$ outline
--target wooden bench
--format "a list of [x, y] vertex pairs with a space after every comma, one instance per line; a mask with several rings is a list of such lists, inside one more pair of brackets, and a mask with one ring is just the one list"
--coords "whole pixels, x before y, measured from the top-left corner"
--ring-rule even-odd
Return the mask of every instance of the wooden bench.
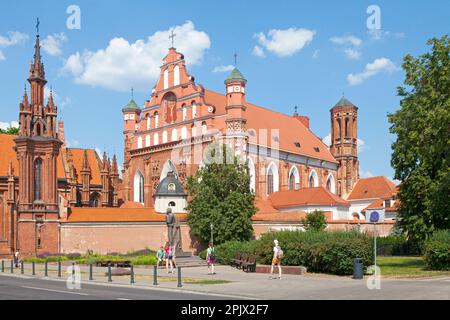
[[100, 261], [96, 261], [96, 266], [99, 267], [109, 267], [107, 266], [111, 265], [111, 267], [122, 268], [127, 268], [131, 267], [131, 261], [126, 260], [120, 261], [101, 260]]
[[245, 254], [241, 255], [241, 256], [239, 260], [236, 260], [236, 268], [241, 269], [243, 265], [249, 258], [250, 257], [246, 254]]
[[242, 265], [242, 270], [246, 272], [256, 272], [256, 257], [254, 256], [249, 256], [247, 260], [248, 261], [243, 262]]
[[231, 260], [230, 264], [231, 266], [238, 267], [242, 262], [242, 254], [237, 254], [234, 259]]

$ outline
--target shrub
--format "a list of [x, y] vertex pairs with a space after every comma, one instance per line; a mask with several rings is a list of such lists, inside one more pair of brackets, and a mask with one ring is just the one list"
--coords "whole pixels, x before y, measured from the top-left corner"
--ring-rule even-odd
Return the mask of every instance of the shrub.
[[372, 238], [364, 234], [359, 233], [355, 231], [346, 232], [292, 231], [268, 232], [258, 240], [247, 242], [228, 242], [216, 247], [215, 251], [218, 262], [228, 264], [233, 257], [239, 252], [252, 254], [257, 256], [257, 263], [266, 265], [270, 264], [273, 256], [273, 240], [277, 239], [284, 253], [284, 257], [282, 261], [283, 265], [305, 266], [309, 270], [315, 272], [321, 272], [342, 275], [349, 275], [353, 273], [353, 259], [357, 257], [362, 259], [365, 267], [373, 264], [373, 245]]
[[391, 255], [395, 256], [416, 255], [420, 255], [422, 250], [421, 245], [417, 243], [412, 241], [408, 241], [405, 236], [389, 236], [377, 238], [377, 254], [390, 256]]
[[424, 257], [427, 268], [434, 270], [450, 270], [450, 230], [442, 230], [436, 232], [430, 237], [426, 241], [424, 247]]
[[325, 230], [326, 226], [327, 226], [325, 214], [321, 211], [315, 210], [314, 212], [307, 214], [305, 219], [302, 220], [306, 230], [321, 231]]
[[[252, 242], [242, 241], [230, 241], [225, 243], [218, 245], [214, 247], [215, 258], [218, 263], [223, 264], [230, 264], [231, 260], [235, 258], [236, 254], [241, 253], [249, 253], [250, 243]], [[200, 258], [206, 259], [206, 250], [204, 250], [199, 253]]]

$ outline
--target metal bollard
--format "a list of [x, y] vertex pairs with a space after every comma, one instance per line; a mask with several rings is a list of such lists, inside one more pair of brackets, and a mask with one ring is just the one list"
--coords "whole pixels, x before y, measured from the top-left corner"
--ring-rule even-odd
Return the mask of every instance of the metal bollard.
[[89, 266], [89, 280], [92, 281], [93, 279], [93, 266], [91, 263]]
[[131, 265], [130, 272], [130, 283], [132, 284], [136, 283], [135, 282], [134, 267], [135, 266]]
[[112, 276], [111, 269], [111, 265], [112, 264], [108, 263], [108, 282], [112, 282]]
[[35, 263], [36, 262], [32, 261], [32, 275], [36, 275], [35, 268]]
[[21, 274], [24, 274], [24, 263], [22, 259], [21, 264]]
[[44, 275], [46, 277], [48, 277], [48, 261], [45, 261], [44, 266], [45, 266], [45, 270]]
[[58, 261], [58, 277], [61, 277], [61, 261]]
[[155, 265], [154, 268], [154, 278], [153, 285], [158, 285], [157, 278], [157, 265]]
[[176, 268], [178, 269], [178, 283], [177, 287], [182, 287], [181, 274], [181, 267]]
[[3, 274], [4, 270], [4, 260], [2, 260], [1, 263], [1, 271]]
[[14, 273], [14, 262], [15, 261], [11, 260], [10, 271], [12, 273]]
[[72, 284], [75, 284], [75, 262], [72, 262]]

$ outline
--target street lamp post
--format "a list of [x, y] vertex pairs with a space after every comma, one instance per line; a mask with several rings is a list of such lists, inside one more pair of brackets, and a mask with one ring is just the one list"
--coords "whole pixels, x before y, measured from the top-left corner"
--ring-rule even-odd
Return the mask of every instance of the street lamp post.
[[211, 243], [213, 243], [213, 230], [214, 226], [212, 222], [210, 225], [211, 233]]

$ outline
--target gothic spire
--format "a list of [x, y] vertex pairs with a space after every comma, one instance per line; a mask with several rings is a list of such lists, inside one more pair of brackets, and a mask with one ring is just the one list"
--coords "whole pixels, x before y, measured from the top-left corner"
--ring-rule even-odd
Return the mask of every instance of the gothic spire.
[[118, 173], [117, 159], [115, 154], [113, 155], [112, 164], [112, 170], [110, 170], [114, 173]]
[[36, 31], [36, 39], [35, 46], [34, 63], [35, 65], [38, 64], [40, 65], [41, 61], [40, 48], [40, 42], [39, 27], [40, 23], [39, 18], [37, 18]]
[[87, 151], [88, 150], [84, 150], [83, 162], [82, 167], [82, 171], [90, 171], [90, 168], [88, 160]]

